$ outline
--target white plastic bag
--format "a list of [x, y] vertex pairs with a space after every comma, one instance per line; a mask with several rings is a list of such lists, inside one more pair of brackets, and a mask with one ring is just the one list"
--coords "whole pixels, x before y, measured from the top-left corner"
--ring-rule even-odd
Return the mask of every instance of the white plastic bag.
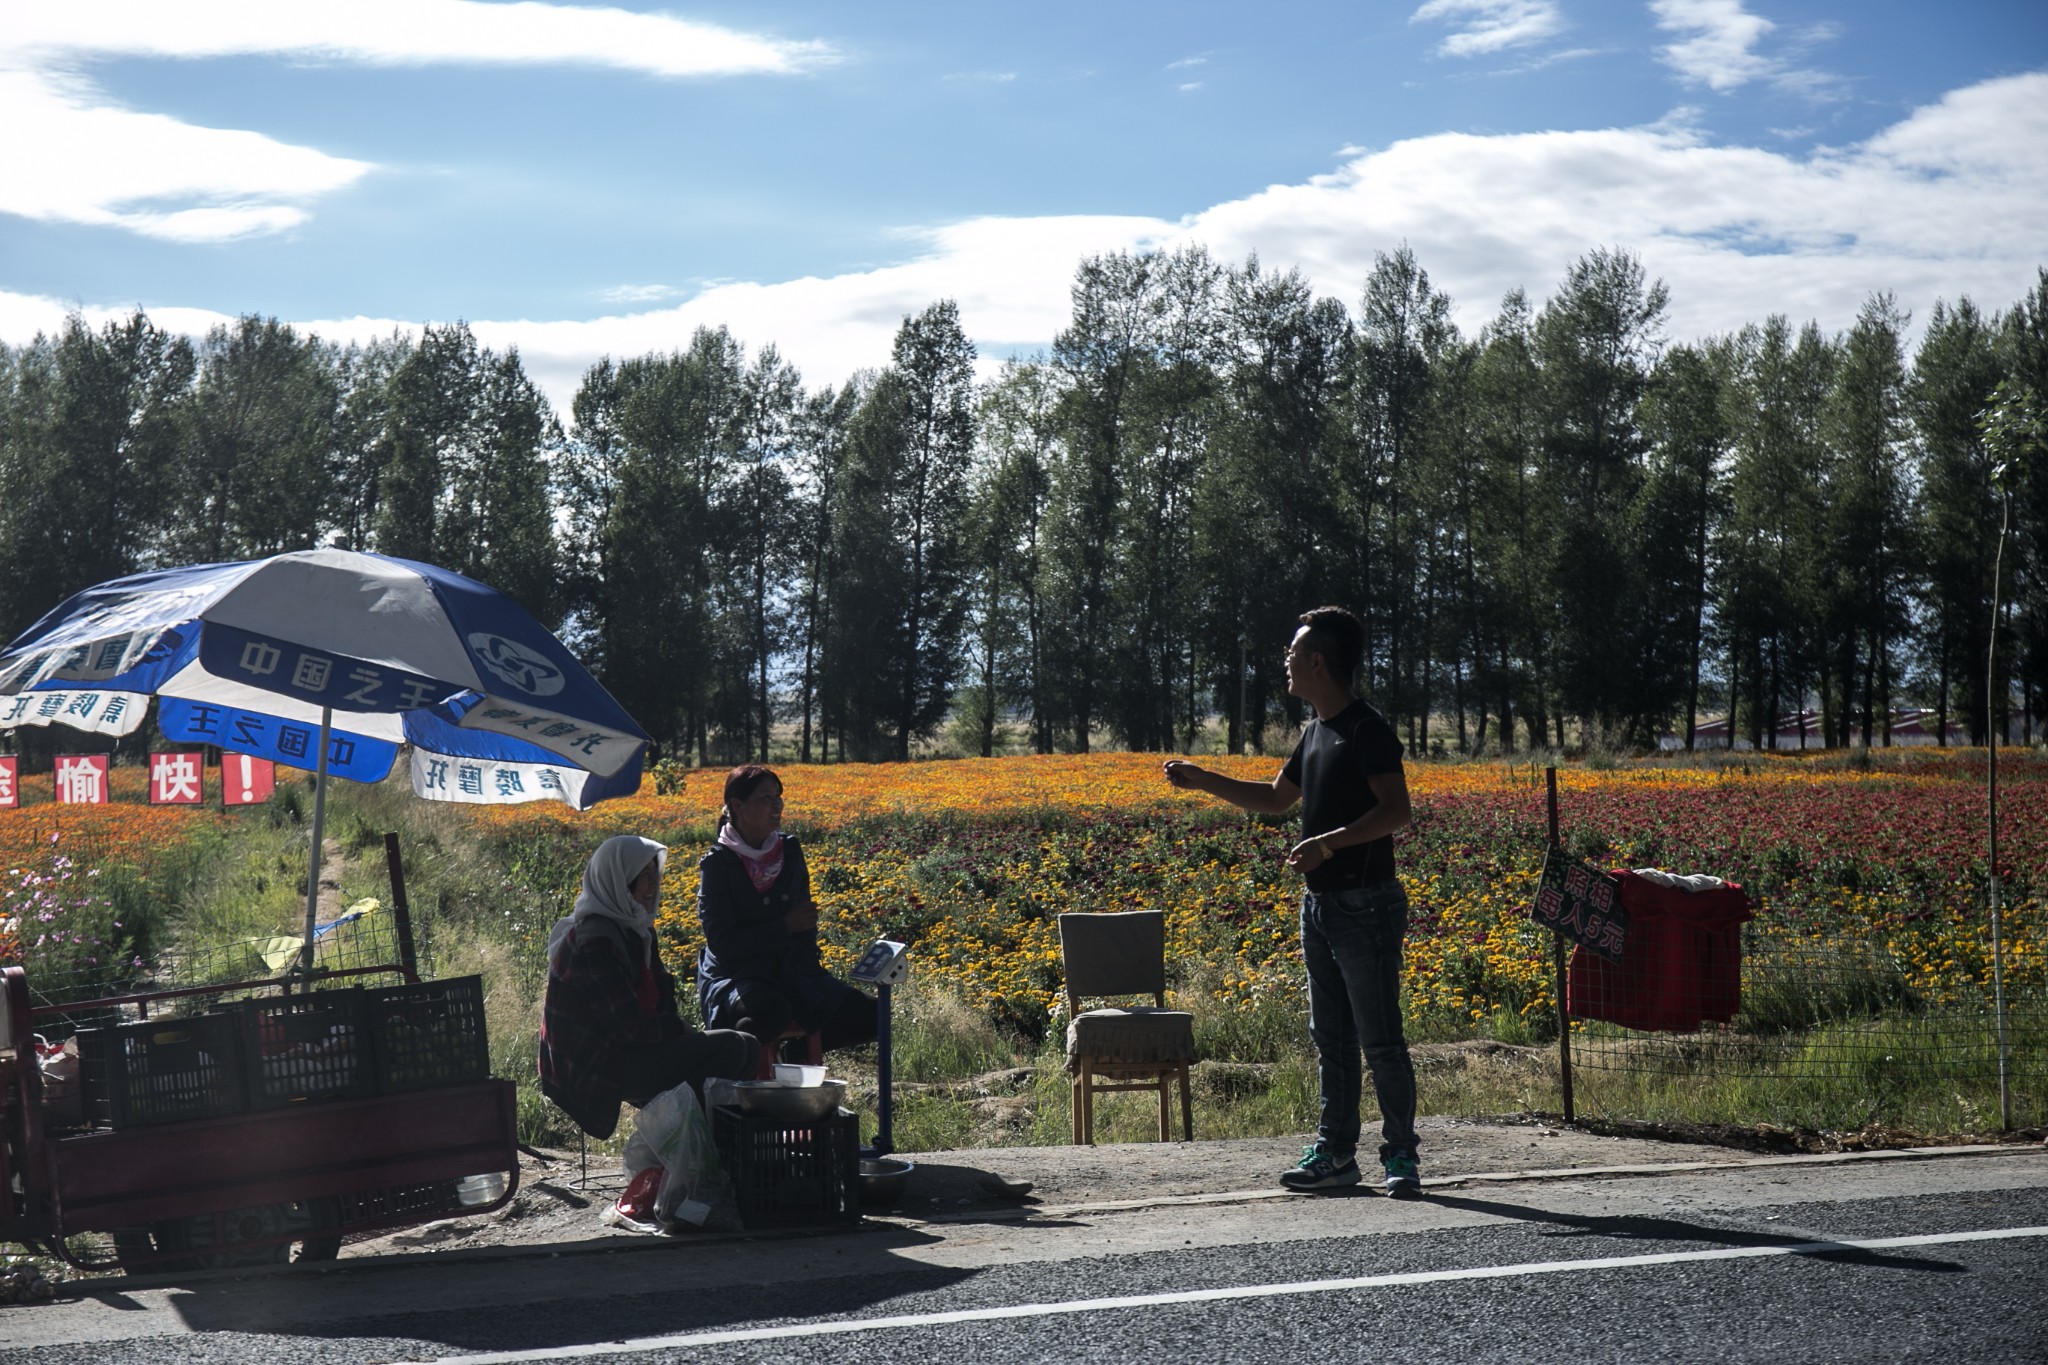
[[43, 1084], [43, 1105], [46, 1111], [46, 1121], [61, 1126], [83, 1126], [84, 1118], [79, 1056], [75, 1038], [60, 1044], [51, 1044], [41, 1035], [33, 1035], [36, 1060]]
[[637, 1114], [634, 1130], [622, 1156], [629, 1179], [658, 1164], [663, 1172], [653, 1209], [659, 1224], [683, 1223], [702, 1227], [710, 1217], [723, 1179], [707, 1116], [691, 1086], [686, 1083], [653, 1097]]

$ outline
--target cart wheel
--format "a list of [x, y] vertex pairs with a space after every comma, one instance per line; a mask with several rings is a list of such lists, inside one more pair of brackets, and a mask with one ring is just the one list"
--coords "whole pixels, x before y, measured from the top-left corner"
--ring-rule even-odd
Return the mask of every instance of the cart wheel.
[[328, 1197], [304, 1202], [311, 1215], [313, 1228], [333, 1231], [325, 1235], [306, 1237], [298, 1243], [294, 1262], [319, 1262], [336, 1260], [343, 1240], [340, 1232], [341, 1210], [339, 1197]]
[[150, 1231], [157, 1257], [145, 1268], [152, 1273], [182, 1273], [202, 1268], [200, 1260], [188, 1254], [170, 1254], [187, 1252], [189, 1244], [186, 1234], [186, 1220], [162, 1220], [151, 1225]]
[[111, 1234], [117, 1263], [124, 1271], [151, 1271], [159, 1268], [155, 1259], [157, 1248], [148, 1227], [114, 1229]]
[[[168, 1221], [154, 1225], [159, 1250], [191, 1253], [172, 1268], [230, 1268], [288, 1264], [292, 1259], [292, 1242], [280, 1241], [265, 1245], [247, 1245], [268, 1238], [321, 1232], [339, 1226], [339, 1201], [319, 1199], [255, 1207]], [[330, 1259], [339, 1252], [339, 1235], [304, 1236], [306, 1248], [299, 1259]]]

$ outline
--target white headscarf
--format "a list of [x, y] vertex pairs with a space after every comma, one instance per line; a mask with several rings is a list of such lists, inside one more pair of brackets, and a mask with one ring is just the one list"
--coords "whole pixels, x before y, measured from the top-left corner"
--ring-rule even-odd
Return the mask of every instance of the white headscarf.
[[548, 956], [551, 972], [558, 972], [563, 964], [557, 959], [577, 923], [591, 916], [613, 919], [627, 926], [640, 936], [648, 962], [653, 959], [652, 915], [630, 894], [629, 886], [653, 860], [664, 871], [668, 847], [642, 836], [622, 835], [607, 840], [591, 855], [573, 911], [555, 922], [548, 939]]

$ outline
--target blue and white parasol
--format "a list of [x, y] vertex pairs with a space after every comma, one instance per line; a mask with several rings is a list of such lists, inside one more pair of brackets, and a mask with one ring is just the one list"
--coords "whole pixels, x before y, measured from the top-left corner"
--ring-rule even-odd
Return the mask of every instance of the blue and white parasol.
[[82, 590], [0, 651], [0, 729], [53, 724], [118, 736], [141, 726], [151, 695], [159, 699], [157, 726], [173, 741], [208, 744], [313, 770], [316, 776], [314, 868], [327, 774], [372, 783], [388, 775], [403, 743], [413, 747], [409, 772], [414, 793], [426, 799], [490, 804], [554, 799], [579, 809], [637, 790], [648, 737], [556, 637], [509, 597], [467, 578], [431, 565], [352, 551], [320, 548], [245, 562], [205, 565], [133, 575]]

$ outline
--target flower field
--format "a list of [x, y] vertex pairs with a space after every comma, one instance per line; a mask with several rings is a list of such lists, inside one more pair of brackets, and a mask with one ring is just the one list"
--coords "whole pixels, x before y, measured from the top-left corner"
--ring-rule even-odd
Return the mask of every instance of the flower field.
[[[1213, 1037], [1236, 1017], [1298, 1010], [1302, 986], [1293, 928], [1299, 884], [1281, 863], [1294, 823], [1249, 818], [1209, 798], [1167, 787], [1155, 755], [1112, 754], [785, 769], [788, 826], [807, 838], [830, 965], [842, 968], [877, 935], [911, 941], [920, 980], [948, 988], [1025, 1041], [1042, 1036], [1061, 1010], [1056, 914], [1070, 910], [1160, 909], [1167, 915], [1173, 980]], [[1744, 883], [1760, 906], [1750, 952], [1852, 949], [1875, 959], [1922, 1006], [1975, 1001], [1990, 983], [1984, 855], [1983, 753], [1881, 754], [1867, 768], [1791, 757], [1560, 770], [1564, 842], [1601, 863], [1711, 872]], [[1544, 845], [1545, 801], [1540, 768], [1513, 765], [1418, 763], [1409, 770], [1416, 822], [1400, 839], [1399, 864], [1414, 907], [1408, 946], [1409, 1014], [1422, 1037], [1542, 1032], [1553, 1009], [1548, 941], [1527, 919]], [[0, 814], [0, 962], [65, 930], [105, 936], [106, 909], [58, 903], [53, 878], [115, 870], [146, 881], [151, 864], [204, 829], [233, 826], [220, 811], [145, 806], [139, 767], [113, 769], [114, 804], [94, 808], [34, 803]], [[700, 937], [694, 910], [695, 852], [708, 843], [719, 804], [720, 774], [694, 772], [681, 795], [633, 797], [578, 814], [547, 804], [463, 810], [459, 816], [547, 913], [520, 917], [534, 943], [569, 902], [586, 852], [611, 832], [642, 831], [673, 845], [661, 929], [672, 963], [692, 963]], [[2020, 993], [2048, 986], [2048, 762], [2017, 756], [2002, 761], [2007, 983]], [[1208, 759], [1231, 775], [1262, 780], [1276, 769], [1272, 758]]]
[[111, 768], [109, 805], [56, 805], [49, 798], [46, 779], [25, 781], [21, 808], [0, 810], [0, 965], [39, 958], [66, 971], [105, 966], [113, 951], [133, 949], [136, 926], [125, 923], [109, 901], [102, 876], [113, 872], [128, 886], [147, 879], [152, 867], [202, 829], [216, 828], [231, 818], [214, 809], [146, 805], [147, 770], [133, 766]]
[[[1876, 1111], [1935, 1133], [1982, 1129], [1987, 1108], [1989, 949], [1983, 751], [1606, 764], [1560, 770], [1563, 843], [1600, 864], [1717, 873], [1749, 888], [1759, 917], [1744, 929], [1743, 1011], [1729, 1031], [1680, 1039], [1585, 1024], [1580, 1102], [1619, 1115], [1857, 1127]], [[929, 1041], [915, 1079], [944, 1080], [1037, 1052], [1059, 1037], [1063, 1010], [1056, 915], [1067, 910], [1160, 909], [1168, 921], [1170, 982], [1178, 1004], [1194, 1012], [1201, 1056], [1303, 1076], [1305, 1000], [1295, 927], [1298, 882], [1282, 864], [1296, 821], [1256, 818], [1164, 783], [1158, 756], [1114, 754], [785, 769], [788, 826], [807, 841], [828, 964], [842, 970], [877, 935], [912, 943], [915, 988], [899, 997], [899, 1041], [983, 1038], [968, 1051]], [[579, 813], [552, 804], [458, 808], [415, 801], [402, 778], [372, 790], [341, 784], [329, 809], [343, 880], [377, 894], [382, 830], [403, 830], [423, 948], [440, 972], [495, 972], [493, 1031], [501, 1074], [530, 1077], [546, 929], [571, 905], [588, 852], [611, 833], [642, 832], [673, 847], [659, 928], [669, 963], [687, 974], [701, 938], [694, 907], [696, 856], [711, 840], [723, 774], [691, 771], [680, 794], [638, 796]], [[183, 943], [276, 930], [267, 917], [296, 877], [304, 843], [301, 778], [288, 778], [268, 815], [143, 805], [140, 768], [114, 769], [115, 805], [58, 808], [43, 800], [0, 816], [0, 963], [26, 958], [41, 981], [110, 984]], [[1399, 839], [1398, 862], [1411, 899], [1406, 1011], [1413, 1040], [1541, 1043], [1555, 1035], [1550, 938], [1528, 920], [1546, 840], [1543, 770], [1525, 764], [1419, 762], [1408, 769], [1416, 820]], [[2048, 1064], [2048, 759], [2001, 757], [2005, 962], [2017, 1095], [2039, 1112]], [[1298, 1128], [1309, 1074], [1242, 1109], [1246, 1132]], [[545, 1136], [557, 1119], [537, 1092], [522, 1092], [522, 1124]], [[1237, 777], [1267, 779], [1273, 758], [1203, 760]], [[1434, 1104], [1487, 1103], [1447, 1072]], [[1545, 1098], [1517, 1087], [1490, 1102], [1529, 1109]]]
[[[1059, 1012], [1058, 912], [1159, 908], [1168, 916], [1170, 972], [1211, 1033], [1296, 1000], [1302, 988], [1293, 930], [1298, 883], [1281, 863], [1293, 823], [1250, 819], [1208, 798], [1167, 787], [1154, 755], [1107, 754], [785, 769], [788, 827], [806, 836], [831, 965], [843, 966], [876, 935], [910, 940], [920, 980], [952, 987], [1014, 1033], [1037, 1038]], [[1563, 769], [1559, 775], [1564, 840], [1572, 849], [1610, 865], [1710, 872], [1745, 884], [1760, 906], [1751, 948], [1851, 945], [1880, 955], [1923, 1005], [1972, 1000], [1989, 987], [1982, 751], [1879, 756], [1868, 769], [1782, 756], [1714, 764]], [[1409, 1015], [1425, 1038], [1540, 1031], [1552, 1010], [1548, 939], [1527, 921], [1546, 836], [1542, 772], [1527, 766], [1422, 763], [1409, 769], [1417, 820], [1400, 841], [1399, 862], [1414, 908], [1408, 947]], [[608, 833], [642, 831], [673, 845], [661, 928], [673, 963], [695, 960], [694, 852], [708, 841], [719, 802], [719, 775], [701, 773], [681, 796], [635, 798], [579, 814], [538, 806], [487, 809], [473, 816], [486, 839], [525, 850], [525, 866], [549, 869], [564, 907], [584, 854]], [[2008, 986], [2025, 992], [2048, 985], [2048, 765], [2037, 758], [2001, 760]], [[1236, 777], [1268, 778], [1274, 759], [1207, 760]]]

